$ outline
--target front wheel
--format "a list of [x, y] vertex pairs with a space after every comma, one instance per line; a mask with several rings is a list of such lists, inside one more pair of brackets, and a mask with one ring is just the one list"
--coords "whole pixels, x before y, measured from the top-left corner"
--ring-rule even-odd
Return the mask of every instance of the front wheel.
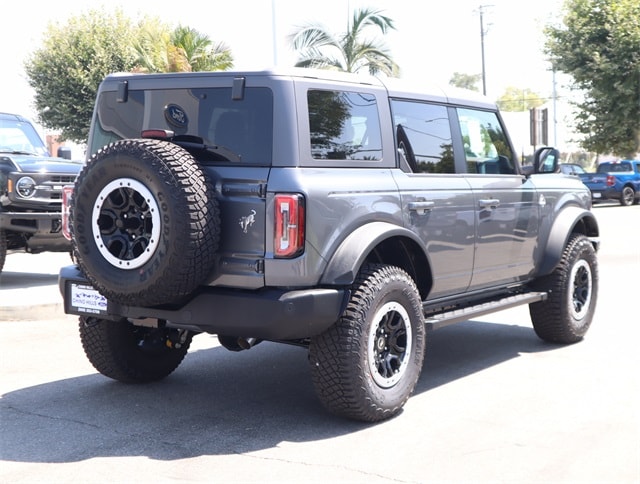
[[546, 301], [534, 303], [529, 306], [530, 314], [535, 332], [542, 340], [558, 343], [574, 343], [583, 339], [591, 324], [595, 310], [598, 291], [598, 270], [596, 254], [593, 246], [586, 236], [579, 234], [573, 234], [566, 245], [559, 264], [551, 274], [540, 279], [535, 285], [536, 289], [547, 291], [549, 295]]
[[312, 378], [317, 395], [325, 407], [333, 413], [358, 420], [371, 422], [382, 420], [397, 415], [413, 391], [421, 372], [425, 349], [425, 331], [421, 299], [414, 282], [408, 274], [398, 267], [378, 264], [370, 264], [362, 268], [352, 287], [350, 300], [342, 316], [337, 323], [320, 335], [312, 338], [309, 351]]
[[192, 333], [169, 328], [154, 328], [134, 326], [126, 319], [114, 321], [88, 317], [80, 317], [79, 327], [81, 342], [87, 357], [96, 370], [107, 377], [126, 383], [144, 383], [163, 379], [175, 370], [183, 360], [191, 343]]

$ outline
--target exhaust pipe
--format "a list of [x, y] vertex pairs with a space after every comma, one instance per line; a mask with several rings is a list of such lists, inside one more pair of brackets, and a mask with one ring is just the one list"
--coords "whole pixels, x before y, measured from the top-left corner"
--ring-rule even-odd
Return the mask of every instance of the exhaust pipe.
[[249, 338], [233, 336], [225, 335], [217, 335], [218, 340], [222, 346], [226, 348], [227, 350], [237, 352], [250, 349], [262, 340], [255, 338]]

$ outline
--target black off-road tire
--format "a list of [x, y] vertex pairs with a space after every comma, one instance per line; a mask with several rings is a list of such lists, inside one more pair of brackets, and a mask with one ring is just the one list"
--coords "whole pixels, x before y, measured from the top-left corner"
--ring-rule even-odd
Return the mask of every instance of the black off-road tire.
[[125, 319], [118, 321], [107, 320], [90, 317], [80, 317], [79, 328], [82, 345], [87, 357], [96, 370], [105, 376], [124, 383], [145, 383], [160, 380], [172, 373], [181, 363], [188, 351], [193, 335], [185, 331], [181, 332], [175, 329], [141, 327], [132, 325]]
[[572, 234], [564, 250], [559, 264], [551, 274], [542, 278], [534, 284], [534, 288], [549, 292], [548, 300], [530, 304], [529, 309], [534, 330], [539, 337], [548, 342], [568, 344], [574, 343], [583, 339], [592, 322], [596, 306], [599, 279], [596, 253], [593, 246], [586, 236], [579, 234]]
[[2, 272], [4, 264], [6, 259], [7, 251], [7, 241], [6, 234], [4, 230], [0, 230], [0, 273]]
[[179, 301], [189, 295], [206, 277], [213, 267], [220, 236], [220, 217], [218, 204], [211, 185], [194, 159], [186, 150], [174, 144], [157, 140], [140, 139], [118, 141], [107, 146], [96, 153], [82, 170], [76, 182], [71, 209], [72, 239], [74, 256], [83, 272], [94, 287], [110, 300], [129, 305], [155, 305]]
[[350, 301], [339, 321], [324, 333], [311, 339], [309, 354], [313, 384], [319, 399], [328, 410], [338, 415], [367, 422], [381, 421], [398, 414], [413, 391], [421, 372], [425, 350], [425, 330], [421, 299], [413, 280], [406, 272], [395, 266], [372, 264], [363, 267], [352, 286]]
[[633, 188], [629, 186], [625, 186], [622, 190], [620, 198], [620, 204], [623, 206], [630, 206], [634, 204], [636, 199], [635, 192]]

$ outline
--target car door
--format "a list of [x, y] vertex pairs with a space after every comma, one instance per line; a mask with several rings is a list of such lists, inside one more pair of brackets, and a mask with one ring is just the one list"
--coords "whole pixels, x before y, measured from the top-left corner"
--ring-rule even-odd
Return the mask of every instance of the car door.
[[460, 129], [467, 173], [466, 179], [473, 191], [476, 224], [474, 264], [470, 290], [514, 283], [527, 278], [534, 268], [536, 244], [540, 220], [538, 195], [533, 184], [522, 175], [517, 174], [512, 149], [496, 112], [469, 108], [457, 108], [456, 113]]
[[451, 130], [447, 107], [441, 104], [406, 100], [392, 100], [391, 105], [398, 152], [404, 170], [394, 170], [394, 176], [400, 192], [404, 223], [424, 241], [433, 278], [433, 285], [428, 299], [434, 299], [464, 292], [470, 283], [473, 266], [475, 226], [474, 198], [469, 184], [464, 175], [456, 174], [453, 155]]

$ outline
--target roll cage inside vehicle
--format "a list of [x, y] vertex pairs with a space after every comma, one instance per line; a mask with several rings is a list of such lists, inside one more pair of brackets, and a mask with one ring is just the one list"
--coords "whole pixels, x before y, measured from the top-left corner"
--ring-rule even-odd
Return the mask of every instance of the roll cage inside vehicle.
[[558, 174], [559, 152], [549, 147], [538, 149], [531, 166], [521, 166], [495, 104], [467, 91], [417, 88], [403, 81], [306, 70], [107, 76], [99, 88], [91, 129], [87, 162], [74, 185], [65, 189], [65, 231], [72, 242], [77, 263], [61, 269], [59, 282], [66, 313], [80, 315], [80, 337], [89, 361], [105, 376], [130, 383], [161, 379], [174, 372], [186, 354], [194, 334], [215, 334], [221, 345], [233, 352], [248, 349], [263, 340], [300, 345], [308, 350], [313, 383], [321, 403], [333, 413], [358, 420], [377, 421], [396, 415], [410, 396], [422, 371], [426, 331], [517, 305], [528, 304], [535, 333], [545, 341], [567, 344], [582, 340], [591, 324], [598, 294], [598, 229], [588, 189], [574, 176]]

